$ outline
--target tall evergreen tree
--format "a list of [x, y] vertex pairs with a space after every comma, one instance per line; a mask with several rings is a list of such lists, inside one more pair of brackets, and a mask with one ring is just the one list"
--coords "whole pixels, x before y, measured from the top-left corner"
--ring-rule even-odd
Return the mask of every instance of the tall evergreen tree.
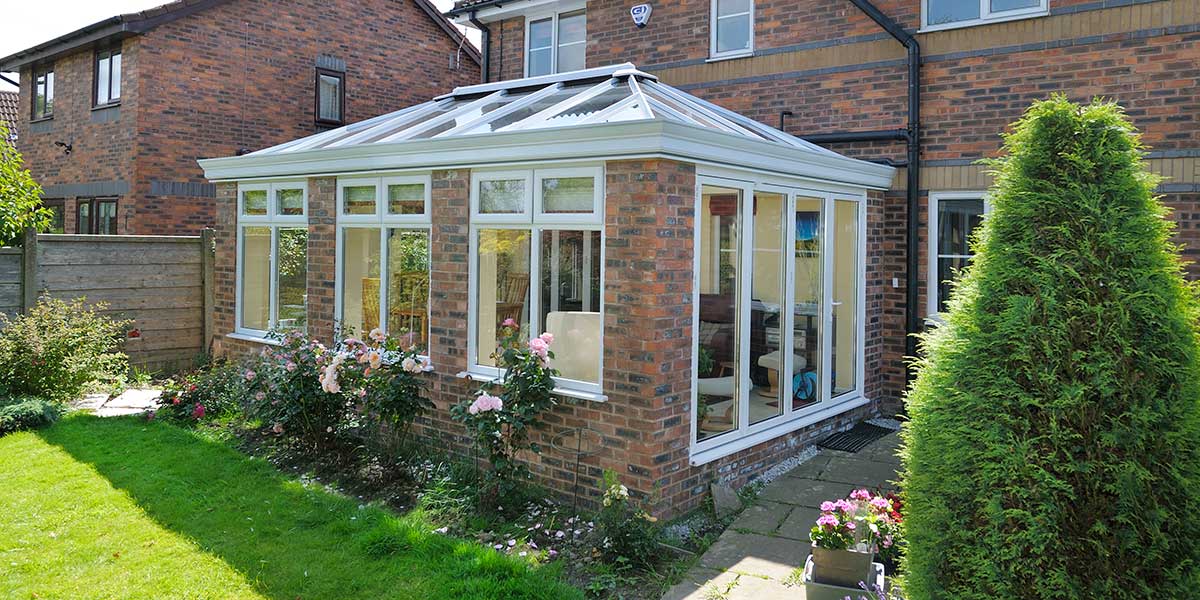
[[908, 599], [1200, 599], [1200, 368], [1197, 351], [1197, 295], [1185, 278], [1166, 212], [1153, 193], [1159, 179], [1145, 172], [1139, 136], [1116, 104], [1097, 101], [1082, 107], [1059, 96], [1034, 104], [1005, 137], [1004, 156], [994, 161], [995, 183], [989, 194], [992, 209], [973, 241], [976, 257], [953, 293], [945, 324], [924, 335], [918, 374], [907, 400], [910, 422], [905, 425], [902, 483], [906, 499], [905, 589]]

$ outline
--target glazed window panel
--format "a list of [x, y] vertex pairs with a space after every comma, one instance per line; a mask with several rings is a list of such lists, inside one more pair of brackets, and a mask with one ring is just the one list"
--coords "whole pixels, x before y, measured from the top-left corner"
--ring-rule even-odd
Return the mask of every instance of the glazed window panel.
[[405, 347], [414, 345], [421, 351], [427, 350], [429, 339], [430, 238], [428, 229], [388, 229], [387, 248], [387, 330], [389, 334], [403, 336]]
[[596, 181], [595, 177], [563, 177], [545, 178], [541, 180], [542, 213], [554, 214], [590, 214], [594, 212], [595, 190]]
[[586, 12], [581, 10], [559, 16], [557, 32], [558, 36], [558, 50], [556, 72], [562, 73], [585, 68], [586, 56]]
[[498, 333], [501, 326], [510, 319], [520, 328], [523, 339], [527, 339], [530, 331], [530, 309], [531, 231], [527, 229], [480, 229], [477, 238], [477, 270], [476, 327], [477, 351], [476, 364], [487, 366], [496, 366], [494, 355], [499, 338]]
[[750, 274], [751, 300], [751, 316], [749, 329], [751, 352], [751, 364], [743, 384], [750, 389], [749, 421], [751, 425], [782, 415], [786, 391], [790, 389], [785, 378], [781, 383], [781, 374], [786, 367], [781, 327], [785, 321], [784, 315], [786, 296], [784, 287], [786, 276], [784, 253], [785, 230], [779, 225], [786, 222], [787, 197], [783, 194], [759, 191], [754, 193], [752, 270]]
[[270, 328], [270, 299], [271, 265], [272, 231], [270, 227], [243, 227], [241, 265], [242, 280], [240, 304], [241, 328], [267, 332]]
[[392, 215], [421, 215], [425, 213], [425, 207], [426, 189], [424, 183], [399, 183], [387, 185], [388, 213]]
[[296, 188], [288, 188], [284, 189], [277, 189], [275, 193], [276, 201], [276, 214], [282, 216], [299, 216], [304, 215], [305, 211], [304, 203], [305, 199], [305, 193], [304, 189]]
[[381, 229], [373, 227], [343, 227], [341, 252], [342, 266], [342, 305], [341, 324], [346, 334], [363, 335], [380, 326], [381, 306]]
[[254, 190], [245, 190], [241, 192], [242, 198], [242, 214], [246, 216], [263, 216], [267, 215], [268, 205], [268, 189], [256, 189]]
[[531, 22], [529, 26], [529, 38], [527, 54], [527, 75], [531, 77], [549, 74], [553, 73], [553, 41], [554, 29], [553, 18], [547, 18]]
[[600, 309], [601, 303], [601, 232], [593, 230], [543, 229], [540, 233], [540, 312], [539, 329], [554, 334], [553, 348], [556, 355], [551, 366], [559, 370], [561, 378], [592, 384], [600, 384], [602, 322]]
[[484, 214], [520, 214], [525, 212], [527, 193], [527, 181], [523, 179], [489, 180], [485, 179], [479, 182], [479, 213]]
[[794, 229], [793, 270], [793, 360], [790, 380], [792, 391], [792, 410], [796, 411], [820, 402], [821, 387], [822, 357], [820, 338], [822, 332], [822, 312], [824, 289], [823, 211], [821, 198], [797, 196], [794, 213], [790, 224]]
[[834, 200], [832, 296], [833, 324], [833, 362], [832, 366], [833, 395], [837, 396], [856, 390], [858, 376], [858, 309], [860, 278], [858, 266], [861, 261], [859, 257], [859, 203], [852, 201]]
[[935, 239], [935, 285], [931, 291], [937, 294], [934, 305], [938, 312], [945, 311], [954, 281], [969, 264], [973, 254], [970, 245], [971, 236], [982, 223], [986, 208], [983, 198], [934, 198], [937, 229]]
[[377, 187], [373, 185], [347, 185], [342, 188], [343, 196], [342, 215], [376, 215], [376, 197]]
[[741, 334], [738, 301], [742, 278], [740, 233], [743, 214], [742, 199], [743, 193], [741, 189], [706, 185], [702, 187], [699, 243], [702, 269], [700, 281], [699, 332], [696, 340], [698, 360], [697, 401], [697, 440], [702, 441], [737, 430], [740, 420], [740, 387], [743, 383], [740, 338]]
[[713, 29], [712, 38], [713, 51], [714, 56], [733, 54], [749, 51], [752, 47], [753, 27], [753, 5], [751, 0], [713, 0], [713, 13], [710, 25]]
[[276, 249], [277, 265], [275, 304], [277, 313], [275, 329], [282, 331], [305, 329], [306, 322], [307, 270], [307, 256], [308, 228], [278, 228], [277, 233]]

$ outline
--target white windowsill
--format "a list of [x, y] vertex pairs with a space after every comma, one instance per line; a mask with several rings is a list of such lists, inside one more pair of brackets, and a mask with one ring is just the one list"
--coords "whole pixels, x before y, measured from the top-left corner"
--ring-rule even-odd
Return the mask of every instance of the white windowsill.
[[[556, 395], [592, 402], [606, 402], [608, 398], [603, 394], [577, 390], [560, 386], [555, 388], [552, 393]], [[499, 378], [489, 374], [466, 371], [457, 373], [456, 377], [482, 383], [495, 384], [499, 383]]]
[[848, 399], [841, 399], [835, 404], [804, 416], [781, 422], [773, 426], [742, 437], [732, 438], [722, 444], [699, 450], [693, 449], [690, 455], [690, 466], [699, 466], [730, 455], [739, 451], [787, 434], [861, 406], [868, 404], [870, 400], [866, 396], [859, 395]]
[[961, 21], [929, 26], [925, 26], [918, 30], [920, 34], [979, 26], [1047, 16], [1050, 12], [1047, 10], [1042, 10], [1037, 12], [1019, 14], [1007, 16], [982, 19], [974, 19], [967, 21]]
[[710, 56], [705, 62], [710, 63], [732, 60], [751, 57], [755, 54], [753, 50], [746, 50], [734, 53]]
[[281, 341], [276, 339], [272, 339], [252, 334], [235, 332], [226, 334], [227, 338], [276, 346], [281, 345]]

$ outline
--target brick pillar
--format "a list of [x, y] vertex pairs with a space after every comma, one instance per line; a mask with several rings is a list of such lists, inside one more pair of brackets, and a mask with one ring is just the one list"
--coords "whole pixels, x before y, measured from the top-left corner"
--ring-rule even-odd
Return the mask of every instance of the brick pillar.
[[432, 207], [430, 297], [431, 306], [430, 327], [430, 357], [439, 375], [452, 377], [468, 368], [467, 356], [469, 267], [469, 190], [470, 172], [466, 170], [433, 171], [432, 178]]
[[212, 343], [214, 355], [220, 356], [226, 353], [229, 345], [224, 343], [225, 335], [234, 331], [236, 314], [236, 275], [237, 239], [236, 230], [237, 184], [230, 182], [217, 183], [216, 208], [216, 217], [214, 231], [215, 254], [214, 261], [214, 277], [213, 340], [205, 340]]
[[625, 441], [625, 451], [613, 453], [617, 469], [632, 490], [655, 501], [650, 509], [661, 516], [671, 512], [671, 500], [685, 475], [690, 439], [690, 400], [691, 396], [695, 165], [658, 159], [608, 162], [606, 166], [605, 251], [604, 386], [608, 399], [607, 411], [623, 416], [628, 425], [616, 431]]
[[306, 316], [308, 333], [312, 338], [328, 343], [333, 342], [335, 321], [336, 252], [336, 177], [308, 178], [308, 255]]

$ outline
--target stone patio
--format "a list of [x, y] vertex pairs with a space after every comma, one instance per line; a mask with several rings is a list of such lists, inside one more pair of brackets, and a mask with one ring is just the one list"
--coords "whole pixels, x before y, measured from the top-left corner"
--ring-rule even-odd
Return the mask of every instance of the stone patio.
[[792, 574], [802, 567], [809, 553], [810, 544], [808, 534], [818, 515], [820, 502], [846, 496], [854, 488], [894, 490], [899, 460], [895, 455], [900, 440], [894, 432], [857, 453], [849, 453], [822, 449], [815, 457], [801, 464], [763, 489], [756, 503], [745, 510], [708, 550], [685, 576], [684, 580], [669, 590], [662, 600], [804, 600], [804, 586], [794, 582], [800, 578]]
[[75, 409], [92, 412], [98, 416], [104, 417], [134, 415], [144, 413], [155, 408], [162, 391], [153, 389], [128, 389], [118, 396], [110, 398], [107, 394], [88, 394], [82, 399], [72, 404]]

